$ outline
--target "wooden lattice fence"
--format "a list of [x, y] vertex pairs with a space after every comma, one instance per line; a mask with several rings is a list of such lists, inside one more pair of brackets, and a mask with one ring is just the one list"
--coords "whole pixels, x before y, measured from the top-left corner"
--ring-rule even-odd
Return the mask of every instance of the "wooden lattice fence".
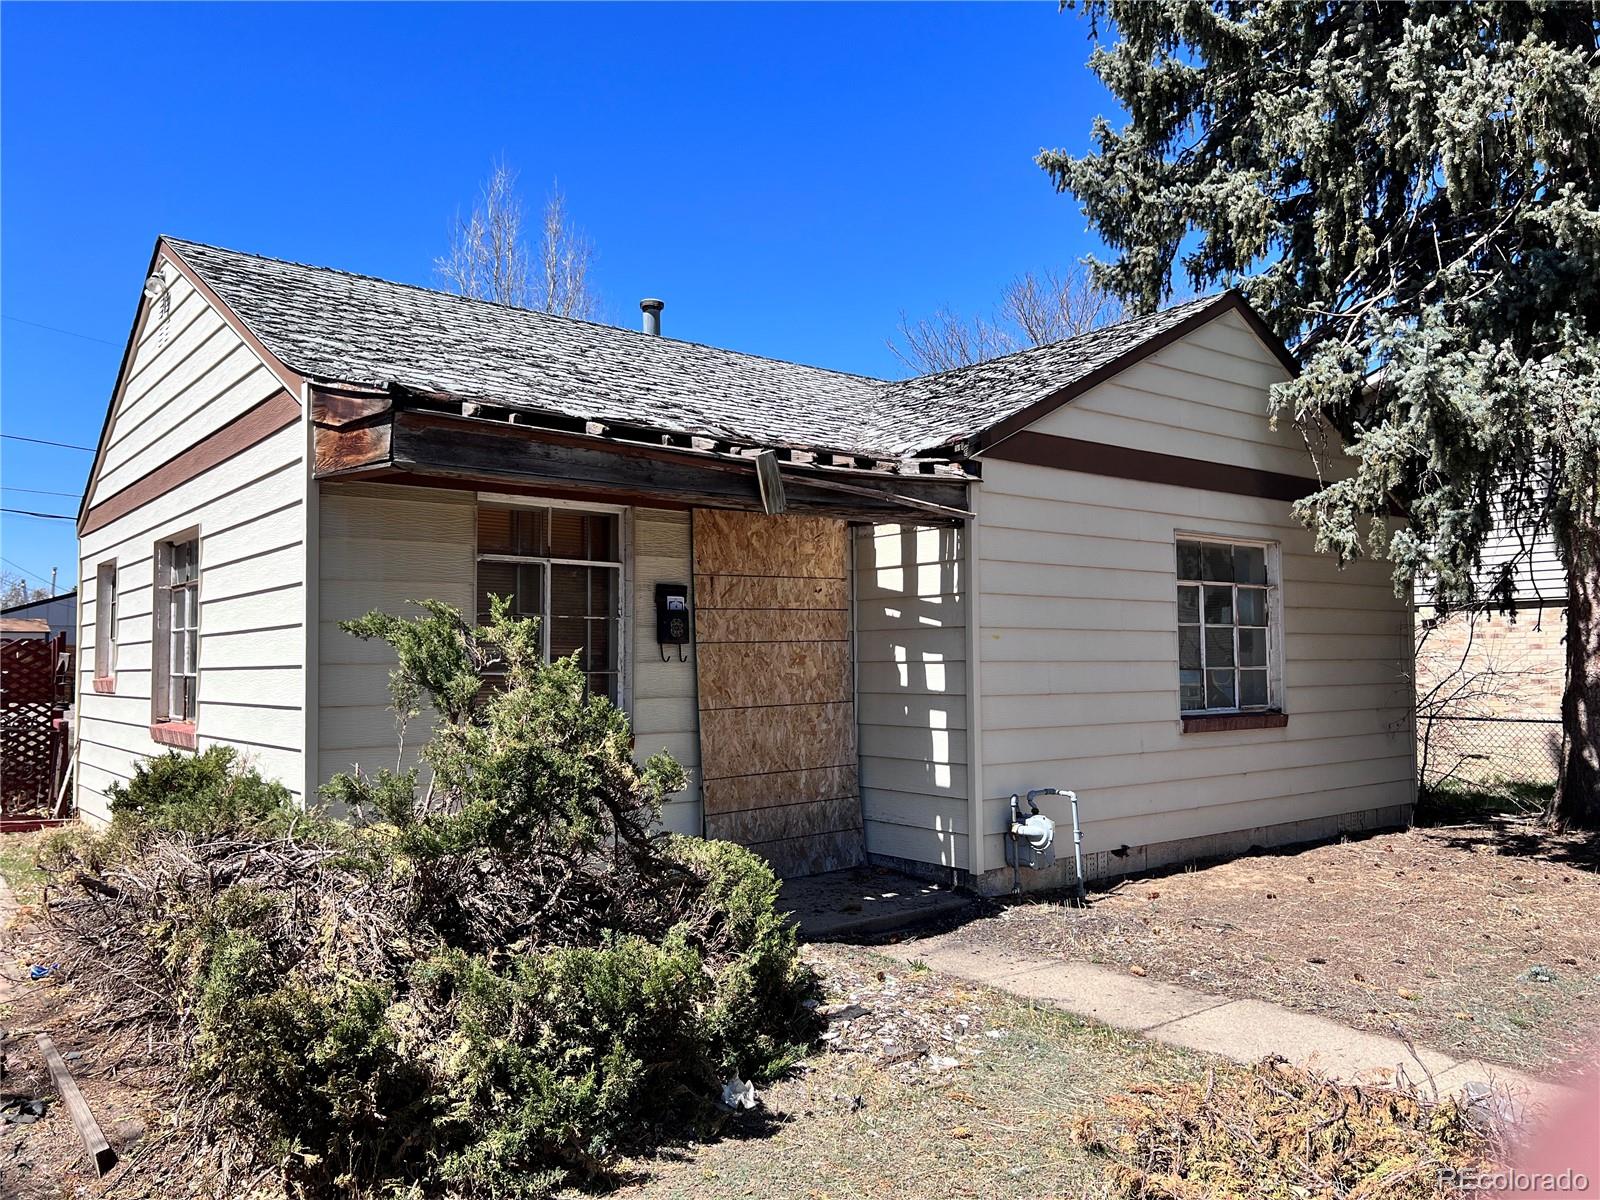
[[0, 642], [0, 812], [13, 813], [50, 808], [69, 767], [68, 726], [63, 714], [72, 701], [72, 652], [63, 633], [49, 638], [17, 639]]

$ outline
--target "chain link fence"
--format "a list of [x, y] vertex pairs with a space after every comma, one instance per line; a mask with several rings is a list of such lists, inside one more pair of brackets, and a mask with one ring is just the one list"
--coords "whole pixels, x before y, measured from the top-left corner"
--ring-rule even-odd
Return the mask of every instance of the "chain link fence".
[[1448, 785], [1494, 789], [1512, 785], [1555, 786], [1564, 748], [1562, 724], [1558, 718], [1542, 717], [1442, 715], [1418, 718], [1418, 763], [1422, 786], [1430, 789]]

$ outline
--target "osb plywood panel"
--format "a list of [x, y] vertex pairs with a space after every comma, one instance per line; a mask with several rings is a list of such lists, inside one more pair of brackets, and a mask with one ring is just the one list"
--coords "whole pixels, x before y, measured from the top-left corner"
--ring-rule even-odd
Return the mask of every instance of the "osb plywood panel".
[[845, 609], [825, 610], [796, 610], [753, 608], [713, 608], [700, 610], [697, 637], [702, 644], [725, 642], [776, 642], [847, 641], [849, 637], [849, 614]]
[[706, 643], [698, 646], [701, 711], [851, 701], [852, 695], [849, 642]]
[[752, 774], [705, 781], [704, 792], [708, 809], [723, 813], [790, 803], [801, 803], [859, 794], [858, 767], [854, 762], [835, 766], [769, 774]]
[[861, 810], [858, 797], [852, 794], [827, 800], [708, 815], [705, 822], [707, 836], [734, 841], [747, 846], [816, 834], [860, 829], [862, 825]]
[[695, 595], [700, 609], [846, 610], [848, 602], [847, 581], [843, 578], [768, 577], [703, 574], [697, 573], [694, 580]]
[[847, 545], [842, 521], [816, 517], [778, 516], [703, 509], [694, 512], [696, 570], [714, 574], [827, 578], [844, 579]]
[[856, 761], [854, 709], [848, 701], [835, 703], [786, 705], [763, 708], [732, 708], [701, 711], [702, 771], [706, 779], [801, 770], [821, 766], [841, 766]]
[[738, 841], [765, 855], [782, 875], [807, 874], [863, 862], [848, 598], [846, 526], [835, 520], [696, 510], [693, 518], [695, 635], [706, 834]]
[[777, 874], [784, 878], [818, 874], [860, 866], [865, 860], [863, 835], [859, 828], [822, 833], [815, 833], [780, 841], [753, 844], [750, 849], [767, 860]]

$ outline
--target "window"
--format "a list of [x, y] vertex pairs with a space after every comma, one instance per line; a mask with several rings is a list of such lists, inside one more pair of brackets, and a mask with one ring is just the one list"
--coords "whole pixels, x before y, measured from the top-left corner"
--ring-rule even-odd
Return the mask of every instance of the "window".
[[1272, 602], [1267, 545], [1181, 538], [1177, 543], [1177, 576], [1180, 708], [1183, 713], [1262, 711], [1274, 702], [1271, 653]]
[[159, 543], [157, 555], [156, 633], [157, 677], [154, 718], [158, 722], [195, 722], [197, 708], [199, 595], [198, 536]]
[[480, 622], [489, 619], [491, 595], [509, 598], [513, 615], [540, 619], [542, 649], [546, 661], [575, 655], [592, 691], [618, 702], [620, 694], [621, 583], [620, 518], [616, 513], [563, 508], [484, 505], [478, 509], [477, 603]]
[[100, 564], [97, 570], [95, 625], [94, 674], [95, 680], [109, 680], [115, 676], [118, 628], [117, 607], [117, 568], [115, 561]]

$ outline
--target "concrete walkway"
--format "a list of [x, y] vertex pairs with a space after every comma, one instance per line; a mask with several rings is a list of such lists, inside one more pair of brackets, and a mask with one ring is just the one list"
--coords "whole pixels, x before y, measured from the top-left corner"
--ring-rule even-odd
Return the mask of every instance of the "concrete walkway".
[[815, 876], [792, 878], [782, 882], [779, 905], [796, 919], [802, 939], [813, 942], [848, 941], [868, 938], [954, 916], [976, 904], [972, 898], [949, 888], [914, 879], [885, 867], [863, 866]]
[[1508, 1094], [1516, 1104], [1542, 1110], [1573, 1094], [1569, 1090], [1509, 1069], [1451, 1056], [1263, 1001], [1230, 999], [1132, 975], [1126, 971], [1078, 961], [1062, 961], [962, 943], [957, 935], [942, 935], [899, 944], [890, 951], [896, 958], [1045, 1004], [1171, 1045], [1246, 1063], [1274, 1054], [1347, 1083], [1391, 1084], [1401, 1072], [1426, 1092], [1436, 1085], [1441, 1096], [1486, 1086]]

